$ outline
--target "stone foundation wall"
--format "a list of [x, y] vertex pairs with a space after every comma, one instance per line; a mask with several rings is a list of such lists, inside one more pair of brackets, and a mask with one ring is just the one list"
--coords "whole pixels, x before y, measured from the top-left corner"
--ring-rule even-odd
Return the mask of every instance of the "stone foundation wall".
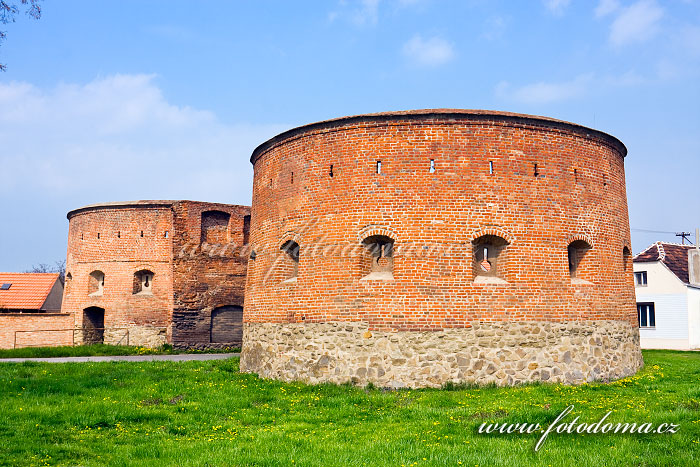
[[127, 331], [124, 327], [112, 328], [108, 327], [101, 333], [101, 337], [99, 331], [86, 329], [82, 330], [76, 330], [76, 343], [88, 344], [95, 343], [101, 340], [104, 344], [115, 345], [126, 345], [153, 348], [158, 347], [168, 342], [167, 335], [167, 327], [147, 326], [128, 326], [128, 335]]
[[245, 323], [245, 336], [240, 363], [242, 371], [256, 373], [263, 377], [289, 381], [298, 380], [310, 383], [332, 382], [365, 385], [370, 382], [381, 387], [441, 387], [445, 382], [508, 385], [538, 381], [579, 384], [596, 380], [609, 381], [634, 374], [643, 364], [639, 343], [639, 330], [626, 321], [597, 321], [547, 322], [492, 322], [472, 323], [472, 327], [420, 332], [409, 331], [387, 332], [370, 331], [367, 324], [342, 322], [320, 323]]

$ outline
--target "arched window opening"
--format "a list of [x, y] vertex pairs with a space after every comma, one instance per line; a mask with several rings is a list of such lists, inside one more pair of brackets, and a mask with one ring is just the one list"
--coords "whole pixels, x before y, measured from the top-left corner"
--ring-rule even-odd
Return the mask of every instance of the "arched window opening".
[[88, 281], [88, 291], [89, 295], [94, 296], [98, 296], [103, 295], [104, 284], [105, 280], [105, 274], [101, 271], [97, 270], [90, 273]]
[[133, 294], [152, 294], [152, 287], [154, 275], [152, 271], [143, 269], [139, 271], [134, 274], [133, 285]]
[[589, 266], [588, 256], [591, 245], [583, 240], [575, 240], [568, 245], [567, 251], [569, 275], [573, 282], [584, 283], [588, 283], [587, 278], [588, 274], [586, 273]]
[[629, 270], [629, 268], [631, 260], [631, 253], [630, 249], [626, 246], [624, 246], [623, 251], [623, 270], [625, 271]]
[[202, 213], [201, 220], [201, 243], [218, 244], [223, 244], [228, 243], [228, 232], [229, 228], [230, 214], [220, 211], [207, 211]]
[[288, 240], [282, 245], [280, 249], [284, 253], [281, 267], [283, 275], [285, 281], [296, 281], [298, 276], [299, 254], [300, 247], [299, 247], [298, 243], [292, 240]]
[[505, 279], [503, 274], [505, 269], [506, 253], [505, 251], [509, 241], [495, 235], [484, 235], [472, 241], [473, 257], [473, 267], [474, 281], [488, 283], [504, 283]]
[[394, 265], [394, 240], [388, 236], [378, 235], [367, 237], [362, 243], [365, 253], [363, 260], [363, 269], [366, 273], [362, 279], [371, 280], [389, 280], [393, 279]]

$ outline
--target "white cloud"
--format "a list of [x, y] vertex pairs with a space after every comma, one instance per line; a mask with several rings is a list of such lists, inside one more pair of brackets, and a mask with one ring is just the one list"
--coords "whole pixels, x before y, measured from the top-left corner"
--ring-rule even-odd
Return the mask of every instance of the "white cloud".
[[379, 0], [362, 0], [360, 9], [356, 12], [355, 17], [356, 21], [362, 24], [367, 23], [371, 24], [375, 24], [378, 22], [378, 18]]
[[610, 42], [615, 46], [622, 46], [637, 42], [643, 42], [653, 37], [659, 31], [659, 23], [664, 13], [663, 9], [657, 5], [654, 0], [641, 0], [625, 8], [621, 9], [611, 26], [610, 37]]
[[548, 82], [539, 82], [517, 87], [513, 87], [510, 83], [503, 81], [496, 86], [496, 95], [500, 98], [506, 100], [529, 104], [545, 104], [558, 101], [568, 100], [580, 97], [585, 94], [594, 77], [592, 73], [580, 75], [569, 81], [556, 83]]
[[679, 38], [680, 46], [684, 50], [688, 52], [691, 56], [700, 57], [700, 27], [696, 26], [686, 26], [681, 29]]
[[488, 40], [495, 40], [499, 39], [503, 36], [506, 29], [506, 22], [504, 18], [500, 16], [494, 16], [486, 20], [484, 26], [484, 31], [482, 37]]
[[359, 2], [349, 2], [345, 0], [341, 0], [338, 4], [336, 9], [328, 14], [329, 21], [332, 22], [339, 18], [346, 18], [354, 24], [360, 26], [377, 24], [379, 16], [379, 8], [380, 0], [362, 0]]
[[543, 81], [519, 86], [515, 86], [506, 81], [502, 81], [495, 86], [495, 95], [503, 100], [529, 104], [545, 104], [582, 98], [594, 92], [610, 90], [616, 88], [632, 87], [650, 83], [650, 78], [641, 75], [632, 69], [617, 75], [608, 74], [604, 75], [597, 75], [593, 73], [583, 73], [568, 81], [556, 82], [547, 82]]
[[662, 59], [657, 62], [655, 67], [656, 75], [660, 80], [665, 81], [673, 80], [677, 78], [683, 74], [682, 68], [676, 63], [667, 59]]
[[562, 15], [570, 3], [570, 0], [543, 0], [544, 5], [549, 12], [556, 15]]
[[618, 0], [601, 0], [595, 10], [596, 17], [601, 17], [606, 16], [618, 10], [620, 6]]
[[634, 70], [628, 70], [628, 71], [619, 75], [611, 75], [607, 76], [601, 81], [600, 85], [605, 85], [621, 87], [629, 87], [644, 84], [649, 82], [649, 79], [644, 77]]
[[436, 37], [429, 38], [424, 40], [420, 35], [416, 35], [405, 43], [402, 50], [404, 55], [418, 65], [423, 66], [436, 66], [444, 64], [452, 60], [455, 54], [452, 44], [442, 38]]
[[130, 199], [183, 198], [245, 203], [249, 202], [252, 172], [248, 158], [257, 145], [288, 126], [225, 125], [211, 112], [171, 104], [164, 98], [152, 75], [116, 75], [95, 80], [87, 84], [64, 84], [47, 91], [23, 82], [0, 83], [0, 137], [3, 147], [0, 157], [0, 196], [11, 197], [21, 190], [45, 197], [78, 200], [82, 203]]

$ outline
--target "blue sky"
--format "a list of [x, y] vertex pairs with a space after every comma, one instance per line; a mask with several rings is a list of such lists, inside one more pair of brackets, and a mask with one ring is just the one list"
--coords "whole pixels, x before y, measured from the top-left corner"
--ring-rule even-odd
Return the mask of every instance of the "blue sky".
[[421, 108], [482, 108], [543, 115], [575, 122], [613, 134], [627, 145], [626, 171], [634, 253], [656, 240], [678, 240], [673, 234], [642, 231], [672, 232], [700, 227], [700, 0], [602, 0], [487, 1], [389, 0], [296, 2], [162, 1], [45, 1], [39, 22], [23, 16], [3, 28], [8, 38], [0, 47], [0, 59], [9, 69], [0, 75], [0, 196], [2, 203], [0, 238], [0, 270], [20, 271], [40, 262], [48, 263], [65, 258], [68, 210], [95, 202], [140, 199], [190, 199], [249, 204], [252, 172], [248, 159], [255, 146], [276, 133], [297, 125], [350, 114]]

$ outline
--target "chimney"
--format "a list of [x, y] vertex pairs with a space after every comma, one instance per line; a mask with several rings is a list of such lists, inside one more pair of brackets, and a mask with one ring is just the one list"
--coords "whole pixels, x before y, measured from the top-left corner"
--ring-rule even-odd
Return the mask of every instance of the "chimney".
[[700, 246], [699, 241], [700, 233], [700, 229], [696, 229], [695, 236], [695, 248], [689, 249], [688, 254], [688, 261], [689, 283], [692, 285], [700, 287]]

